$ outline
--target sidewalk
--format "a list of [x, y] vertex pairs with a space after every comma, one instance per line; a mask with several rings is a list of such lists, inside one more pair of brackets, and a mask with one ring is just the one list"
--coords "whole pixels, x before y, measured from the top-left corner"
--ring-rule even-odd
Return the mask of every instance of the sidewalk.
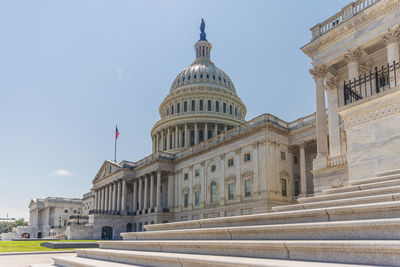
[[53, 263], [52, 257], [59, 256], [75, 256], [75, 252], [73, 251], [68, 252], [64, 251], [60, 253], [54, 252], [50, 252], [44, 251], [46, 252], [27, 252], [11, 253], [7, 253], [7, 255], [0, 255], [0, 267], [29, 267], [30, 264], [48, 264]]

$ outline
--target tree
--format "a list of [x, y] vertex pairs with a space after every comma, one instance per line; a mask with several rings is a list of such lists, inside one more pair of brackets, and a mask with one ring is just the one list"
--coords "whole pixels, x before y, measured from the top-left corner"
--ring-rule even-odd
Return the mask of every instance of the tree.
[[1, 222], [0, 225], [0, 234], [3, 233], [13, 232], [12, 231], [12, 230], [14, 227], [21, 226], [28, 226], [28, 222], [27, 222], [22, 218], [20, 219], [19, 219], [14, 222]]

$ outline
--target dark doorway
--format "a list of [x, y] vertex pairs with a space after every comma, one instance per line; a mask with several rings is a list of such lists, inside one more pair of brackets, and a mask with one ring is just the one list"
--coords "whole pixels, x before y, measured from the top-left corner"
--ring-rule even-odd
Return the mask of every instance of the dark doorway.
[[113, 236], [113, 228], [109, 226], [104, 226], [103, 228], [102, 226], [102, 230], [101, 239], [104, 240], [112, 240]]
[[38, 232], [38, 237], [36, 238], [42, 238], [42, 233], [40, 232]]
[[132, 223], [128, 223], [127, 226], [127, 232], [132, 232]]

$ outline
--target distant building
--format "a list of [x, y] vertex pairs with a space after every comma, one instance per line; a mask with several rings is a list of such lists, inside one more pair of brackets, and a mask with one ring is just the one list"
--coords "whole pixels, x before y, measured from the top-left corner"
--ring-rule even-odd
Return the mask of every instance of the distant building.
[[11, 223], [15, 222], [16, 219], [14, 218], [0, 218], [0, 223], [7, 222], [11, 222]]

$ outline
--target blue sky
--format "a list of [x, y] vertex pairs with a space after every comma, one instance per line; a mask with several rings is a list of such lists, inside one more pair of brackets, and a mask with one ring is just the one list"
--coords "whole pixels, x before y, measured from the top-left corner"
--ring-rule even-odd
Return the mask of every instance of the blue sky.
[[213, 45], [211, 56], [213, 62], [231, 77], [240, 96], [248, 108], [247, 120], [264, 113], [271, 113], [287, 121], [315, 112], [314, 83], [308, 71], [312, 62], [298, 49], [310, 41], [311, 35], [309, 28], [336, 13], [350, 1], [346, 0], [237, 1], [231, 0], [176, 1], [96, 0], [35, 0], [2, 0], [0, 4], [0, 183], [0, 217], [11, 216], [28, 218], [28, 206], [30, 199], [51, 196], [80, 197], [90, 189], [92, 180], [104, 160], [113, 158], [115, 123], [120, 129], [117, 160], [136, 161], [151, 153], [150, 128], [159, 119], [158, 108], [176, 75], [194, 60], [193, 44], [198, 40], [200, 19], [205, 18], [207, 38]]

